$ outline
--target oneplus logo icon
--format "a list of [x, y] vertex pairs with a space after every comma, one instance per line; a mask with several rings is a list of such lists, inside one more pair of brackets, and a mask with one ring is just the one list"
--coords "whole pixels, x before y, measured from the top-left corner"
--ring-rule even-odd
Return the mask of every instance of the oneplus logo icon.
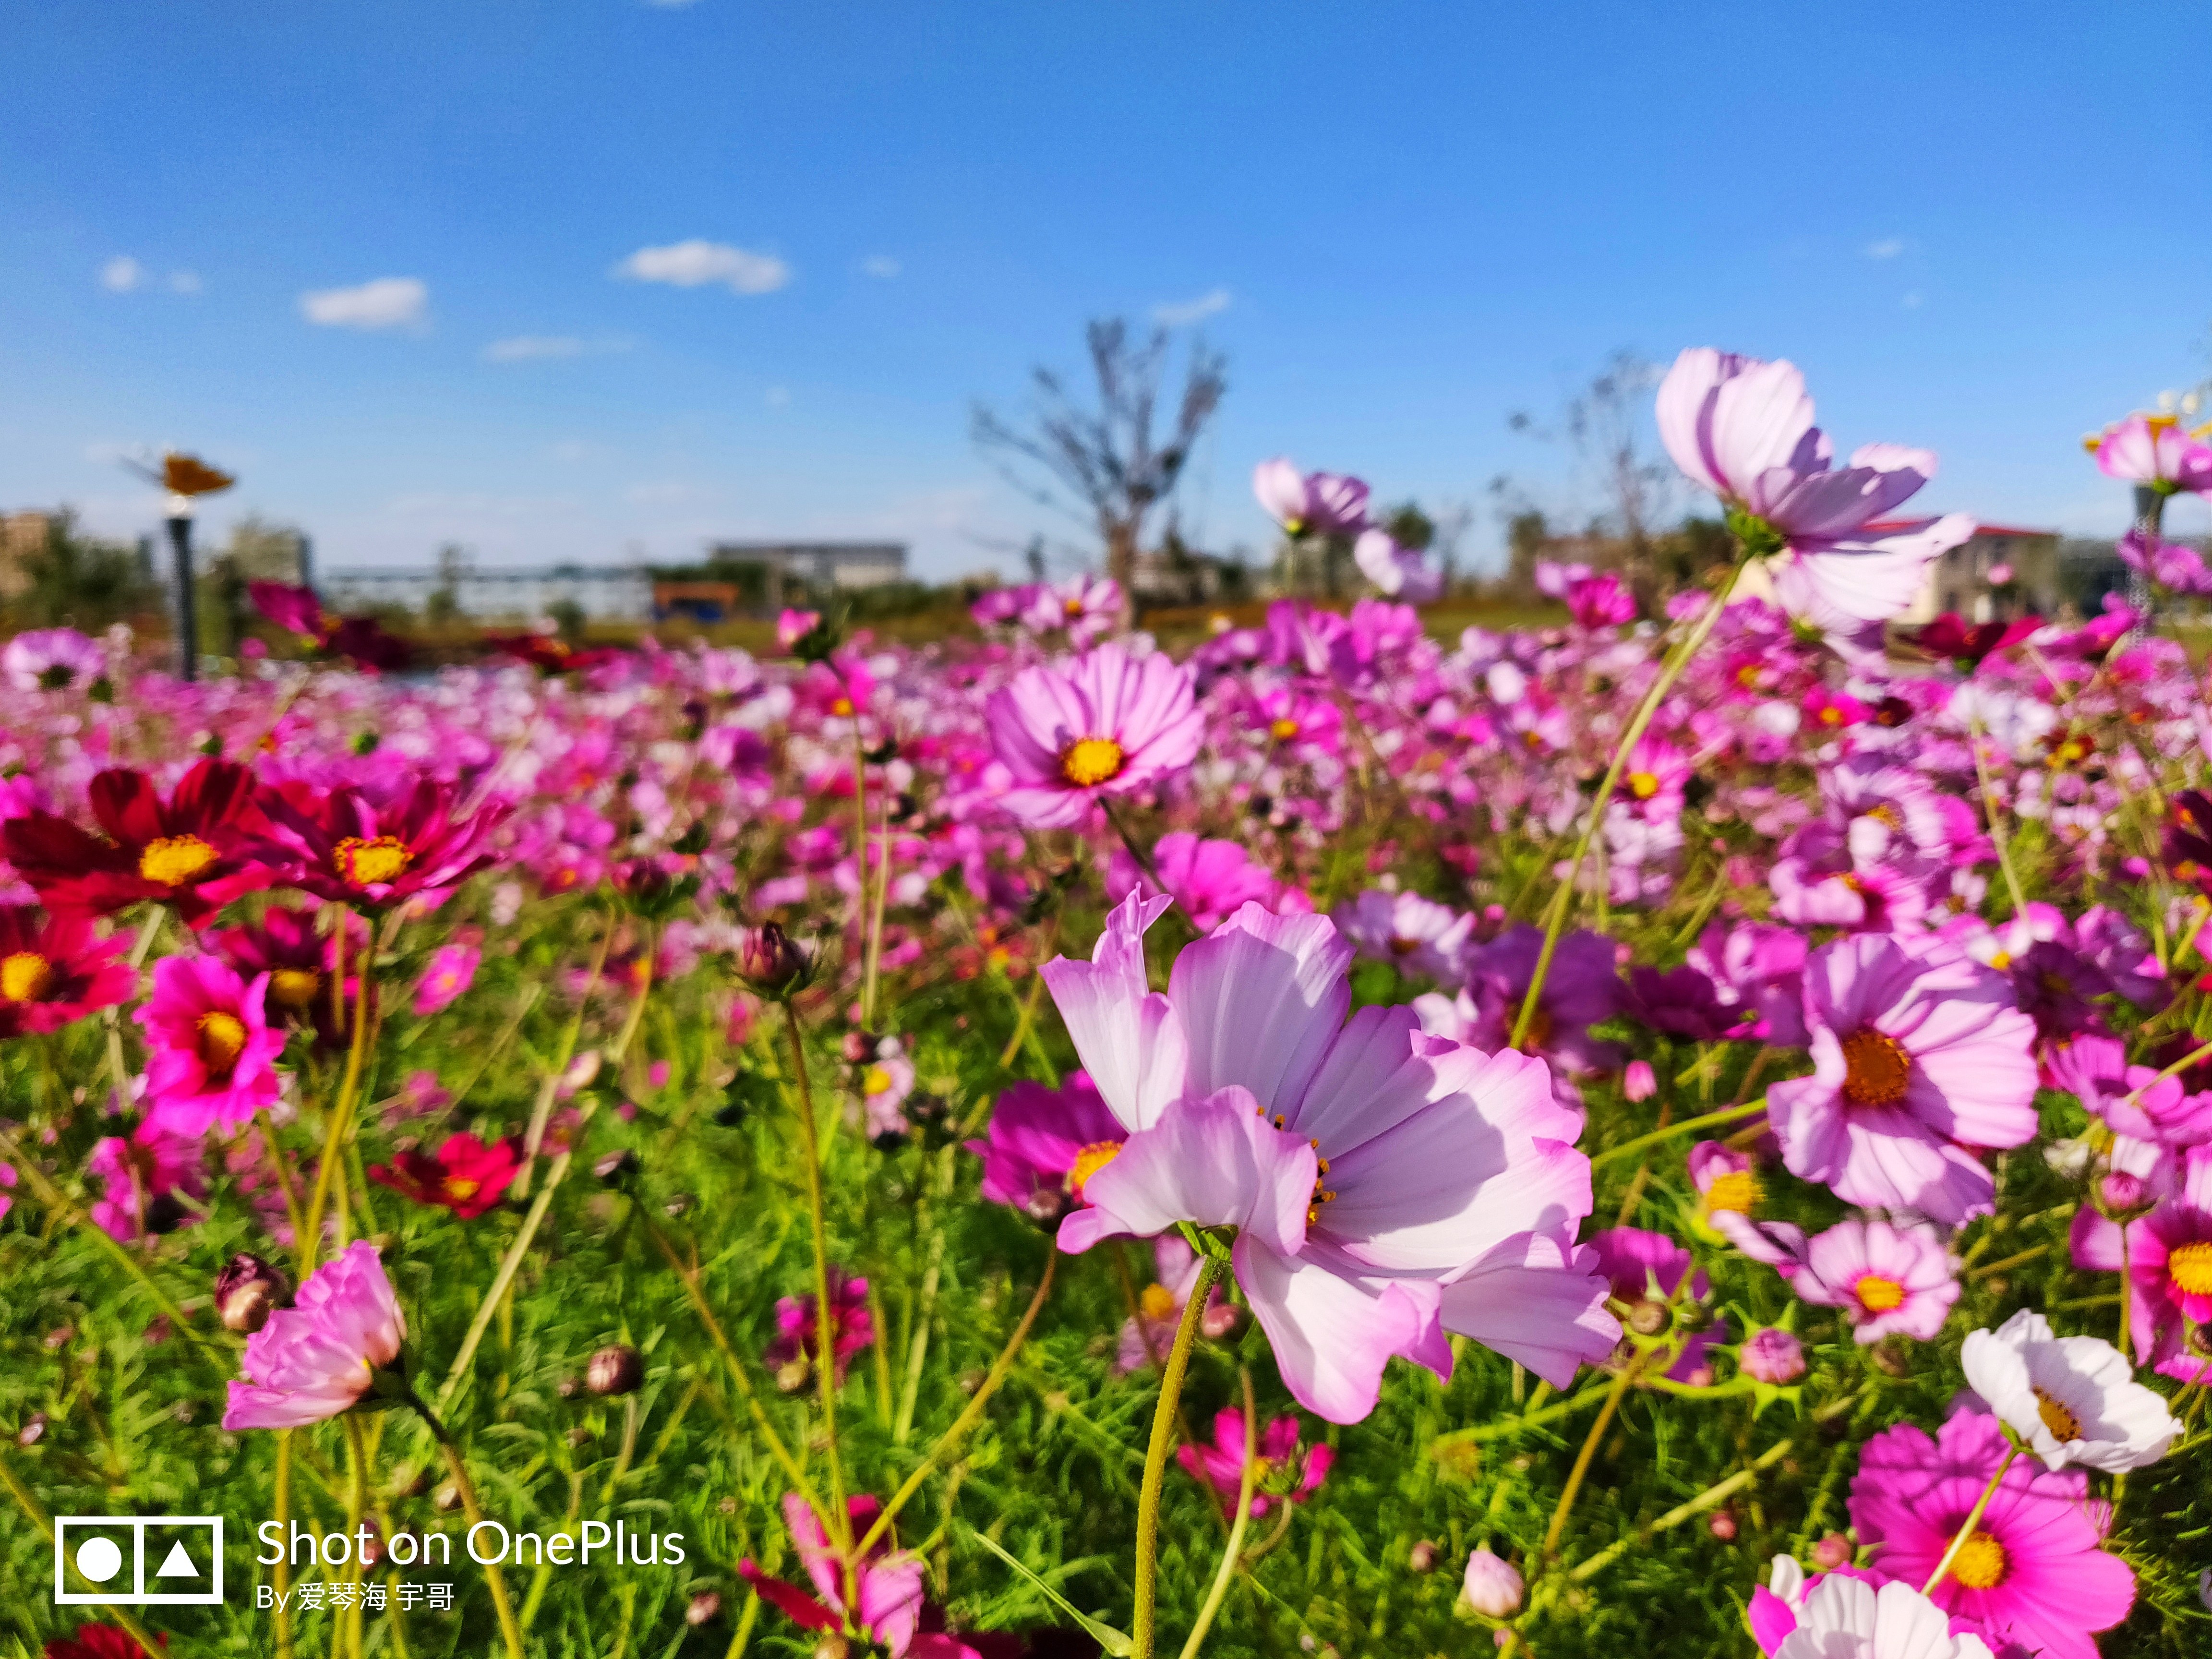
[[[58, 1604], [174, 1605], [220, 1604], [223, 1599], [222, 1522], [221, 1516], [161, 1516], [127, 1517], [74, 1516], [54, 1518], [55, 1600]], [[73, 1581], [88, 1588], [70, 1589]]]

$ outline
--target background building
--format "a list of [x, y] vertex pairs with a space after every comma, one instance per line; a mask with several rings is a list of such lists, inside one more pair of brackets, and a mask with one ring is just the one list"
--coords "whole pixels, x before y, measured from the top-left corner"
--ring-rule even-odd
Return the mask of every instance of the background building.
[[640, 567], [563, 566], [540, 568], [365, 568], [331, 570], [319, 584], [325, 605], [342, 613], [403, 611], [414, 615], [462, 617], [472, 621], [526, 623], [571, 611], [584, 620], [645, 623], [653, 617], [653, 583], [650, 573]]
[[796, 580], [817, 588], [865, 588], [894, 585], [906, 580], [907, 545], [902, 543], [741, 541], [714, 542], [708, 550], [708, 562], [710, 567], [757, 565], [787, 580]]
[[[2058, 532], [1983, 523], [1967, 542], [1950, 550], [1930, 565], [1927, 581], [1911, 609], [1897, 620], [1906, 624], [1925, 623], [1941, 614], [1954, 613], [1969, 622], [1982, 622], [2028, 614], [2052, 616], [2066, 596], [2061, 582]], [[2012, 580], [2003, 592], [1993, 588], [1988, 578], [1991, 569], [2009, 567]]]

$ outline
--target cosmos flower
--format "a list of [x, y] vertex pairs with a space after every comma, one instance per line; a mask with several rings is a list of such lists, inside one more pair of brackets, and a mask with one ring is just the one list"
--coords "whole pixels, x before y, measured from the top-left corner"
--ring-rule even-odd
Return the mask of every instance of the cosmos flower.
[[[1113, 1369], [1115, 1375], [1127, 1375], [1161, 1363], [1170, 1349], [1180, 1321], [1200, 1274], [1200, 1259], [1178, 1235], [1163, 1234], [1153, 1241], [1156, 1279], [1139, 1293], [1137, 1309], [1121, 1327]], [[1218, 1279], [1209, 1288], [1198, 1326], [1200, 1335], [1218, 1340], [1237, 1328], [1243, 1311], [1227, 1300]]]
[[2077, 1212], [2070, 1240], [2075, 1265], [2094, 1271], [2124, 1272], [2124, 1291], [2131, 1297], [2130, 1330], [2138, 1360], [2154, 1364], [2164, 1373], [2194, 1381], [2201, 1373], [2212, 1382], [2212, 1358], [2195, 1351], [2189, 1339], [2212, 1322], [2212, 1145], [2191, 1147], [2183, 1161], [2179, 1188], [2124, 1227], [2086, 1206]]
[[231, 1381], [222, 1426], [227, 1430], [299, 1427], [331, 1418], [354, 1408], [400, 1357], [407, 1327], [374, 1245], [362, 1240], [315, 1271], [298, 1289], [293, 1307], [276, 1310], [247, 1342], [244, 1359], [246, 1381]]
[[1389, 532], [1378, 526], [1370, 526], [1359, 532], [1353, 545], [1354, 563], [1380, 592], [1414, 605], [1431, 603], [1442, 595], [1444, 585], [1443, 573], [1430, 563], [1419, 550], [1400, 545]]
[[1792, 1174], [1826, 1184], [1848, 1204], [1917, 1212], [1950, 1227], [1990, 1208], [1994, 1183], [1978, 1152], [2021, 1145], [2037, 1133], [2033, 1020], [2018, 1010], [2006, 981], [1957, 952], [1894, 936], [1859, 934], [1839, 939], [1812, 953], [1805, 971], [1805, 1010], [1814, 1072], [1769, 1086], [1770, 1120]]
[[1056, 1218], [1070, 1197], [1079, 1201], [1087, 1175], [1108, 1161], [1128, 1133], [1101, 1098], [1086, 1072], [1070, 1073], [1059, 1090], [1024, 1079], [1013, 1085], [998, 1097], [987, 1130], [988, 1139], [967, 1141], [967, 1150], [985, 1160], [980, 1194], [988, 1201], [1007, 1205], [1048, 1218]]
[[[1324, 1482], [1335, 1453], [1325, 1443], [1307, 1445], [1300, 1457], [1301, 1431], [1296, 1416], [1285, 1414], [1272, 1419], [1262, 1430], [1254, 1459], [1258, 1467], [1249, 1510], [1252, 1518], [1264, 1517], [1279, 1503], [1302, 1504]], [[1247, 1421], [1242, 1407], [1227, 1407], [1216, 1415], [1212, 1442], [1179, 1448], [1178, 1462], [1194, 1479], [1210, 1484], [1232, 1514], [1241, 1492], [1247, 1450]]]
[[[2109, 1505], [2087, 1498], [2086, 1474], [2045, 1472], [2023, 1458], [2006, 1470], [1976, 1528], [1929, 1596], [1936, 1606], [2001, 1652], [2008, 1642], [2051, 1659], [2097, 1659], [2095, 1632], [2118, 1624], [2133, 1603], [2134, 1576], [2124, 1562], [2100, 1547], [2112, 1518]], [[1909, 1423], [1875, 1434], [1863, 1449], [1847, 1506], [1858, 1538], [1872, 1553], [1875, 1577], [1917, 1588], [1929, 1578], [2004, 1458], [2008, 1445], [1996, 1419], [1964, 1407], [1954, 1412], [1935, 1438]]]
[[[266, 974], [270, 983], [265, 1003], [270, 1014], [296, 1024], [313, 1024], [329, 1017], [329, 977], [335, 940], [320, 933], [315, 908], [272, 905], [264, 908], [259, 921], [209, 933], [207, 945], [244, 979]], [[369, 942], [367, 922], [356, 916], [348, 927], [348, 958], [355, 962], [366, 951]]]
[[2204, 429], [2185, 430], [2172, 415], [2136, 413], [2086, 441], [2102, 473], [2118, 480], [2145, 485], [2162, 495], [2212, 490], [2212, 444], [2208, 444]]
[[86, 1164], [87, 1176], [100, 1183], [101, 1194], [89, 1206], [90, 1218], [112, 1237], [127, 1242], [172, 1231], [193, 1218], [193, 1212], [179, 1198], [198, 1200], [205, 1196], [205, 1143], [200, 1135], [175, 1133], [157, 1119], [148, 1119], [127, 1136], [106, 1136], [95, 1143]]
[[1954, 1263], [1940, 1234], [1923, 1223], [1899, 1228], [1884, 1220], [1847, 1219], [1814, 1237], [1804, 1245], [1802, 1265], [1792, 1283], [1796, 1293], [1806, 1302], [1839, 1309], [1862, 1345], [1871, 1344], [1896, 1331], [1924, 1341], [1935, 1339], [1960, 1292]]
[[1425, 976], [1448, 988], [1456, 988], [1465, 979], [1463, 954], [1473, 931], [1474, 916], [1411, 892], [1370, 889], [1336, 907], [1331, 916], [1340, 932], [1363, 955], [1395, 964], [1413, 975]]
[[[796, 1493], [782, 1499], [786, 1522], [800, 1560], [812, 1584], [814, 1595], [789, 1582], [768, 1577], [750, 1558], [738, 1563], [738, 1571], [761, 1596], [807, 1631], [836, 1632], [851, 1624], [897, 1659], [913, 1650], [924, 1659], [937, 1659], [928, 1638], [917, 1641], [917, 1627], [923, 1601], [923, 1565], [918, 1558], [878, 1547], [862, 1559], [848, 1562], [828, 1536], [811, 1507]], [[848, 1501], [848, 1522], [856, 1539], [867, 1532], [882, 1506], [872, 1497], [855, 1497]], [[854, 1587], [851, 1603], [847, 1602], [848, 1573]]]
[[[73, 1638], [56, 1637], [46, 1639], [44, 1648], [45, 1659], [143, 1659], [143, 1651], [136, 1638], [117, 1626], [88, 1623], [79, 1625]], [[156, 1633], [156, 1643], [166, 1650], [167, 1638], [166, 1633]]]
[[103, 915], [145, 900], [169, 904], [189, 927], [204, 927], [224, 902], [271, 884], [273, 873], [255, 860], [246, 843], [258, 823], [254, 781], [246, 767], [207, 758], [187, 771], [165, 801], [146, 775], [125, 769], [107, 769], [93, 777], [88, 790], [92, 813], [103, 835], [97, 836], [52, 813], [33, 809], [0, 823], [0, 850], [55, 915]]
[[[873, 1344], [876, 1337], [868, 1301], [868, 1279], [849, 1276], [834, 1265], [828, 1269], [831, 1324], [830, 1342], [836, 1381], [842, 1385], [851, 1358]], [[817, 1296], [811, 1291], [801, 1296], [780, 1297], [775, 1308], [778, 1332], [763, 1357], [771, 1370], [811, 1363], [820, 1352]]]
[[1278, 457], [1257, 464], [1253, 475], [1254, 493], [1261, 506], [1292, 537], [1354, 533], [1365, 526], [1369, 489], [1364, 481], [1352, 477], [1320, 472], [1302, 475], [1288, 458]]
[[155, 964], [153, 996], [132, 1017], [145, 1030], [149, 1054], [147, 1088], [150, 1120], [175, 1134], [198, 1135], [216, 1126], [235, 1129], [277, 1100], [282, 1081], [273, 1065], [286, 1044], [283, 1030], [269, 1027], [264, 1012], [268, 975], [247, 981], [212, 956], [163, 957]]
[[79, 915], [43, 918], [34, 907], [0, 905], [0, 1037], [55, 1030], [94, 1011], [127, 1001], [135, 991], [136, 975], [120, 961], [122, 942], [97, 939], [88, 919]]
[[1954, 1635], [1946, 1613], [1910, 1585], [1894, 1580], [1875, 1588], [1859, 1577], [1838, 1573], [1827, 1575], [1807, 1594], [1791, 1632], [1768, 1651], [1773, 1659], [1990, 1659], [1990, 1650], [1980, 1637], [1967, 1631]]
[[430, 1017], [444, 1010], [471, 988], [483, 956], [480, 949], [472, 944], [458, 943], [443, 945], [434, 953], [416, 985], [413, 1000], [413, 1012], [419, 1018]]
[[1267, 866], [1253, 859], [1239, 842], [1201, 838], [1188, 831], [1175, 831], [1161, 837], [1151, 852], [1160, 884], [1155, 885], [1125, 848], [1117, 848], [1111, 856], [1104, 884], [1107, 900], [1116, 904], [1133, 890], [1148, 898], [1164, 890], [1200, 931], [1211, 931], [1248, 901], [1272, 907], [1279, 886]]
[[434, 903], [471, 874], [492, 863], [488, 837], [507, 814], [505, 806], [493, 803], [457, 817], [460, 803], [453, 788], [427, 776], [390, 801], [379, 801], [349, 785], [325, 792], [295, 784], [285, 785], [264, 802], [276, 835], [258, 845], [263, 856], [283, 867], [284, 882], [325, 900], [377, 910], [414, 898]]
[[1637, 608], [1634, 595], [1614, 571], [1593, 574], [1589, 566], [1538, 561], [1534, 568], [1534, 581], [1538, 591], [1565, 604], [1577, 626], [1590, 630], [1620, 626], [1636, 620]]
[[1011, 775], [1012, 787], [999, 799], [1005, 810], [1024, 823], [1042, 827], [1068, 827], [1085, 822], [1097, 800], [1147, 789], [1190, 765], [1203, 736], [1206, 717], [1194, 703], [1191, 674], [1160, 653], [1135, 658], [1109, 642], [1070, 662], [1025, 670], [990, 698], [985, 711], [996, 754]]
[[2021, 1310], [1996, 1330], [1974, 1330], [1966, 1338], [1960, 1357], [1969, 1384], [2019, 1439], [2055, 1471], [2074, 1463], [2112, 1473], [2142, 1468], [2158, 1461], [2182, 1430], [2160, 1396], [2136, 1382], [2130, 1363], [2109, 1344], [2092, 1336], [2056, 1337], [2047, 1320], [2032, 1310]]
[[434, 1157], [416, 1150], [397, 1152], [390, 1164], [371, 1165], [367, 1172], [370, 1180], [398, 1192], [416, 1204], [447, 1208], [459, 1220], [473, 1219], [495, 1206], [523, 1163], [520, 1140], [512, 1137], [488, 1145], [471, 1133], [461, 1132], [447, 1139]]
[[107, 673], [106, 656], [97, 643], [71, 628], [28, 630], [16, 635], [0, 652], [0, 675], [12, 690], [23, 692], [58, 690], [97, 680]]

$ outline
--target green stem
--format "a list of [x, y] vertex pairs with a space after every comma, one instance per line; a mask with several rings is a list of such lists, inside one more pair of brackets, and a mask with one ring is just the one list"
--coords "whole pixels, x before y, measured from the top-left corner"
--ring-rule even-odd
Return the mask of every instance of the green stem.
[[[440, 1419], [416, 1396], [410, 1402], [423, 1418], [441, 1449], [471, 1528], [483, 1519], [482, 1510], [459, 1446]], [[484, 1571], [507, 1651], [508, 1659], [525, 1659], [522, 1637], [501, 1570], [497, 1563], [485, 1563]]]
[[[357, 1539], [368, 1500], [369, 1454], [358, 1414], [349, 1413], [342, 1417], [348, 1449], [349, 1476], [346, 1504], [348, 1535]], [[343, 1620], [349, 1646], [356, 1659], [360, 1659], [362, 1638], [360, 1608], [356, 1606], [347, 1609]], [[365, 1581], [365, 1565], [356, 1553], [348, 1568], [349, 1581], [358, 1583]]]
[[[351, 1042], [339, 1092], [329, 1112], [324, 1148], [306, 1215], [307, 1231], [295, 1235], [295, 1251], [301, 1283], [314, 1272], [319, 1255], [323, 1220], [335, 1174], [341, 1165], [345, 1136], [349, 1133], [368, 1045], [369, 995], [374, 963], [375, 941], [373, 936], [358, 966]], [[338, 937], [343, 942], [351, 912], [340, 906], [337, 926]]]
[[1556, 1505], [1544, 1540], [1543, 1553], [1547, 1559], [1556, 1554], [1574, 1504], [1602, 1438], [1640, 1366], [1640, 1356], [1624, 1364], [1605, 1396], [1599, 1415], [1589, 1431]]
[[[1249, 1370], [1240, 1371], [1244, 1414], [1244, 1453], [1236, 1512], [1218, 1568], [1200, 1613], [1182, 1651], [1181, 1659], [1195, 1659], [1239, 1565], [1243, 1539], [1247, 1529], [1259, 1468], [1255, 1449], [1260, 1432]], [[1286, 1500], [1284, 1506], [1286, 1516], [1291, 1507]]]
[[1669, 654], [1618, 742], [1565, 878], [1548, 909], [1544, 941], [1509, 1041], [1509, 1047], [1521, 1047], [1535, 1015], [1554, 953], [1571, 910], [1578, 878], [1611, 803], [1629, 754], [1650, 725], [1659, 706], [1710, 635], [1727, 602], [1743, 563], [1740, 557], [1712, 596], [1691, 630]]
[[1950, 1571], [1960, 1552], [1976, 1530], [1977, 1526], [1992, 1499], [2005, 1474], [2020, 1453], [2020, 1447], [2016, 1444], [2010, 1447], [1920, 1592], [1923, 1596], [1929, 1596]]
[[836, 1380], [834, 1364], [835, 1322], [830, 1295], [829, 1250], [818, 1131], [802, 1031], [795, 1007], [787, 997], [783, 1005], [787, 1030], [794, 1067], [794, 1103], [800, 1131], [815, 1273], [817, 1384], [830, 1476], [833, 1536], [841, 1541], [850, 1565], [852, 1534], [838, 1437], [836, 1413]]
[[[21, 1483], [6, 1458], [4, 1449], [0, 1449], [0, 1486], [4, 1486], [24, 1515], [51, 1545], [54, 1536], [51, 1518], [27, 1488]], [[137, 1643], [149, 1659], [167, 1659], [164, 1650], [127, 1608], [110, 1603], [98, 1603]]]
[[[1690, 1498], [1650, 1523], [1648, 1532], [1665, 1531], [1713, 1508], [1754, 1481], [1759, 1474], [1785, 1458], [1796, 1443], [1786, 1438], [1770, 1448], [1746, 1468]], [[1577, 1565], [1567, 1575], [1572, 1582], [1584, 1582], [1643, 1540], [1640, 1534], [1620, 1538]]]
[[1593, 1169], [1607, 1162], [1638, 1152], [1651, 1146], [1687, 1133], [1743, 1120], [1765, 1111], [1767, 1100], [1763, 1096], [1759, 1100], [1696, 1116], [1635, 1138], [1592, 1156], [1589, 1161]]
[[1177, 1408], [1192, 1347], [1219, 1263], [1212, 1255], [1202, 1257], [1199, 1274], [1188, 1299], [1164, 1369], [1140, 1486], [1134, 1565], [1134, 1605], [1130, 1659], [1153, 1659], [1158, 1532], [1165, 1464], [1175, 1435]]
[[2014, 905], [2014, 915], [2025, 915], [2027, 901], [2010, 855], [2008, 839], [2000, 822], [1996, 803], [1991, 795], [1990, 775], [1983, 749], [1984, 732], [1978, 713], [1970, 722], [1970, 746], [1974, 760], [1979, 792], [1991, 840]]

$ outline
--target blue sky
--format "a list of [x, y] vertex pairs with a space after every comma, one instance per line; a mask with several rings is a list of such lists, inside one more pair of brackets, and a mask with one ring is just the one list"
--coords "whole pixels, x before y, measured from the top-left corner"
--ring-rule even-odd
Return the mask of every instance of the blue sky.
[[0, 106], [0, 508], [70, 501], [111, 532], [150, 527], [159, 507], [112, 459], [129, 446], [178, 444], [241, 473], [209, 528], [250, 509], [304, 525], [327, 564], [424, 562], [447, 539], [493, 562], [687, 557], [713, 535], [901, 536], [933, 575], [1001, 564], [1034, 528], [1082, 538], [1004, 487], [967, 441], [974, 401], [1018, 408], [1031, 364], [1076, 367], [1086, 318], [1183, 307], [1230, 359], [1230, 399], [1190, 477], [1185, 514], [1208, 545], [1266, 542], [1248, 471], [1272, 453], [1368, 477], [1382, 497], [1471, 507], [1470, 556], [1498, 544], [1486, 484], [1502, 471], [1562, 514], [1596, 504], [1561, 448], [1507, 430], [1510, 410], [1548, 411], [1620, 346], [1659, 359], [1699, 343], [1798, 361], [1840, 449], [1876, 438], [1935, 447], [1945, 460], [1927, 505], [2086, 532], [2117, 527], [2125, 507], [2079, 451], [2081, 430], [2212, 372], [2204, 105], [2178, 9], [2051, 4], [1767, 5], [749, 4], [605, 0], [124, 6], [51, 0], [0, 20], [10, 89]]

